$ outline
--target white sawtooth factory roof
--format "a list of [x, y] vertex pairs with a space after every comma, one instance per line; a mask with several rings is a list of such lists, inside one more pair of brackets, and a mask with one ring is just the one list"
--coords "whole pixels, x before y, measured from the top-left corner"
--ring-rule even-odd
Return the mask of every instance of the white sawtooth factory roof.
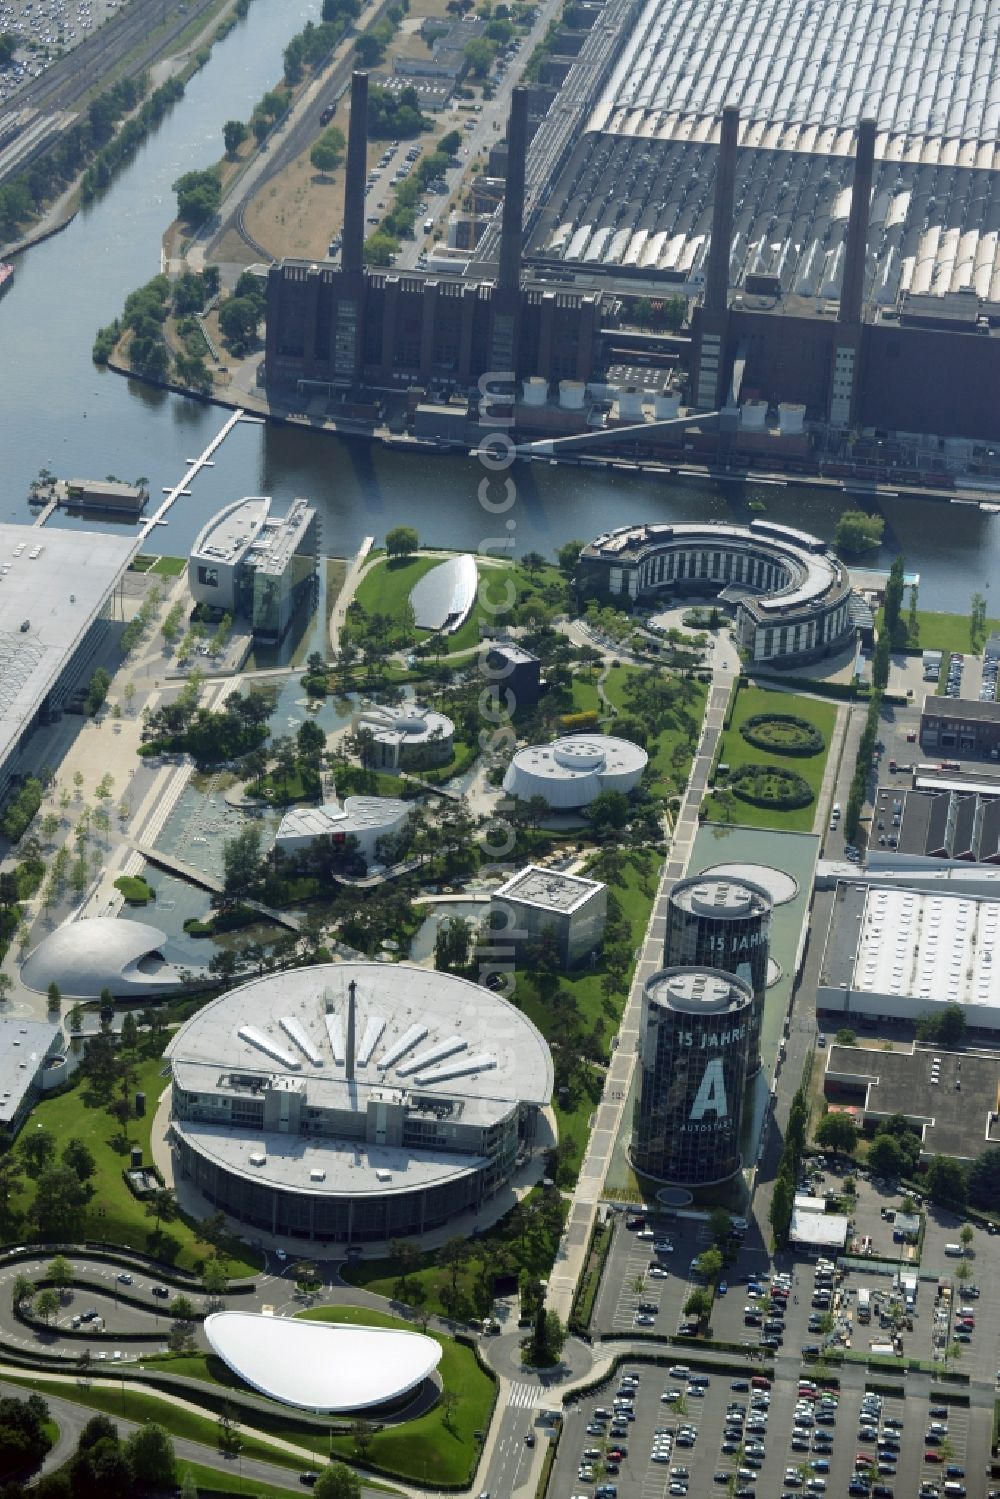
[[723, 106], [736, 105], [742, 115], [730, 281], [737, 288], [749, 273], [780, 277], [783, 293], [833, 301], [840, 294], [857, 124], [864, 116], [876, 119], [877, 133], [866, 298], [888, 307], [903, 293], [942, 295], [970, 289], [986, 301], [1000, 298], [1000, 38], [995, 7], [984, 0], [925, 0], [919, 5], [869, 0], [646, 0], [621, 42], [617, 61], [548, 199], [531, 252], [610, 271], [619, 266], [670, 274], [693, 295], [703, 282], [710, 235], [719, 124]]

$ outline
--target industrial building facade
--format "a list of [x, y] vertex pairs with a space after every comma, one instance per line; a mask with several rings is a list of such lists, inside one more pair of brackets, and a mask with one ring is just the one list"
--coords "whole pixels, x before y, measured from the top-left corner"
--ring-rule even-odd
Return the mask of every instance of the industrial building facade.
[[747, 1076], [753, 1076], [761, 1067], [760, 1043], [768, 975], [769, 942], [772, 902], [768, 892], [754, 883], [727, 876], [702, 875], [675, 882], [668, 897], [663, 956], [664, 968], [688, 966], [717, 968], [736, 975], [751, 988], [753, 999], [747, 1055]]
[[639, 1079], [634, 1111], [630, 1158], [635, 1171], [654, 1180], [689, 1187], [709, 1186], [729, 1179], [741, 1168], [740, 1133], [753, 1005], [753, 992], [743, 980], [713, 967], [668, 968], [651, 976], [643, 985], [639, 1048]]

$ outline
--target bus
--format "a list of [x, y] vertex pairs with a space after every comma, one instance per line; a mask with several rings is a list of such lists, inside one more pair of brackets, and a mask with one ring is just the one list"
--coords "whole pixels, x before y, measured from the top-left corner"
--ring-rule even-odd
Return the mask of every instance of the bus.
[[870, 1322], [871, 1315], [870, 1304], [870, 1291], [866, 1288], [862, 1287], [857, 1290], [857, 1314], [859, 1323], [866, 1324]]

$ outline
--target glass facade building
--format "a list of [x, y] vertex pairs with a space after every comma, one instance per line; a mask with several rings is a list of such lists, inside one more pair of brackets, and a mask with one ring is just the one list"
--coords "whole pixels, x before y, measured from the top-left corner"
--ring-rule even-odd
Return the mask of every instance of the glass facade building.
[[772, 902], [768, 891], [754, 883], [729, 876], [701, 875], [675, 883], [669, 897], [663, 957], [664, 967], [687, 966], [711, 967], [732, 973], [748, 984], [754, 994], [748, 1054], [748, 1078], [754, 1075], [761, 1067], [760, 1043], [767, 982]]
[[754, 994], [744, 981], [719, 969], [703, 968], [669, 968], [652, 975], [644, 984], [640, 1028], [639, 1081], [634, 1110], [630, 1159], [636, 1171], [655, 1180], [690, 1187], [708, 1186], [731, 1178], [741, 1168], [740, 1134]]

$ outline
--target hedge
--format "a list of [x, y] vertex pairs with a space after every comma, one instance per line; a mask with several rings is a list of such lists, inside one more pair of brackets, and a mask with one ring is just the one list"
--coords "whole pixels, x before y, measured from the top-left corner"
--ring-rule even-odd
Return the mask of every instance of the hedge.
[[[799, 716], [780, 713], [766, 713], [750, 716], [740, 725], [740, 733], [750, 744], [762, 750], [779, 753], [789, 756], [810, 757], [821, 752], [825, 746], [823, 735], [813, 724]], [[768, 726], [786, 726], [798, 736], [791, 742], [782, 737], [779, 727], [775, 733], [767, 733]]]
[[[738, 798], [752, 805], [783, 810], [790, 810], [808, 806], [814, 799], [813, 791], [804, 777], [790, 768], [771, 764], [737, 766], [730, 774], [728, 785]], [[773, 790], [766, 789], [768, 781], [776, 783]]]

